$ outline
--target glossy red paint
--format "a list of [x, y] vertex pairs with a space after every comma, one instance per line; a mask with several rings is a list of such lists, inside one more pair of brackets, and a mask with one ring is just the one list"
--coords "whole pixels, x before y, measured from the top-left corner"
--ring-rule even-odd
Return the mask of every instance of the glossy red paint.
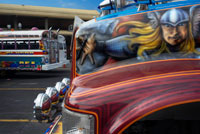
[[51, 100], [48, 99], [48, 100], [43, 103], [42, 107], [42, 111], [49, 110], [51, 107]]
[[123, 66], [115, 67], [111, 66], [110, 69], [104, 70], [94, 73], [91, 75], [83, 75], [82, 77], [78, 77], [77, 79], [73, 81], [73, 84], [79, 87], [85, 87], [96, 88], [104, 86], [108, 86], [108, 85], [117, 83], [122, 81], [126, 81], [132, 79], [140, 78], [163, 74], [177, 72], [183, 71], [198, 70], [200, 69], [199, 65], [200, 61], [199, 59], [171, 59], [167, 60], [151, 61], [139, 63]]
[[72, 87], [70, 92], [65, 100], [65, 106], [69, 108], [69, 107], [80, 112], [88, 113], [96, 115], [96, 128], [96, 133], [103, 134], [116, 134], [132, 123], [149, 114], [157, 110], [173, 105], [200, 100], [200, 59], [172, 59], [170, 60], [166, 60], [150, 61], [141, 63], [126, 65], [104, 70], [94, 73], [80, 76], [75, 78], [72, 83]]
[[59, 95], [58, 94], [54, 94], [51, 98], [52, 103], [54, 103], [58, 102], [59, 98]]

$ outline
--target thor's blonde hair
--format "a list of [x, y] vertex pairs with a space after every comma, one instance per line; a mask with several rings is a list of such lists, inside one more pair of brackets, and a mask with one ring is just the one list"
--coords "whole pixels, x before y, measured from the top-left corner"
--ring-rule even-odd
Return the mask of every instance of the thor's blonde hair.
[[[130, 37], [124, 39], [130, 41], [130, 43], [128, 46], [131, 51], [133, 48], [132, 46], [136, 44], [140, 44], [137, 53], [137, 55], [143, 57], [143, 53], [146, 51], [150, 50], [159, 49], [151, 55], [156, 56], [157, 56], [161, 54], [162, 52], [167, 51], [169, 54], [170, 52], [167, 47], [166, 43], [163, 38], [162, 35], [161, 27], [159, 26], [158, 25], [155, 29], [153, 28], [152, 28], [151, 24], [138, 21], [130, 21], [128, 22], [120, 23], [116, 29], [117, 30], [121, 27], [127, 25], [132, 27], [129, 29], [129, 33]], [[188, 37], [180, 46], [180, 52], [184, 53], [185, 54], [193, 53], [193, 52], [197, 53], [197, 51], [195, 49], [195, 44], [191, 29], [191, 23], [189, 23], [188, 26]]]

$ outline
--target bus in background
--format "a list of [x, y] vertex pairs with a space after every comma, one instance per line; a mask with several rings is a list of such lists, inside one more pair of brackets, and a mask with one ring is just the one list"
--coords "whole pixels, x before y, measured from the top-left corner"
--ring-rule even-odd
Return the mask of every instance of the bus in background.
[[62, 35], [58, 35], [58, 39], [57, 37], [59, 45], [59, 56], [60, 62], [66, 63], [62, 65], [64, 66], [62, 67], [66, 67], [66, 64], [69, 64], [69, 60], [65, 60], [67, 59], [67, 51], [66, 40], [64, 36]]
[[64, 36], [60, 35], [57, 34], [57, 33], [50, 30], [29, 30], [27, 31], [4, 31], [0, 32], [0, 70], [39, 70], [37, 71], [44, 70], [49, 70], [61, 67], [67, 64], [66, 53], [66, 45]]

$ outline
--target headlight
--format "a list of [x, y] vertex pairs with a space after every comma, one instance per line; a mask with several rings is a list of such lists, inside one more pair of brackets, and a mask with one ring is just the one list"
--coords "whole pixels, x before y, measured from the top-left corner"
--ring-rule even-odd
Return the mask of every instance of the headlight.
[[94, 134], [94, 122], [95, 120], [93, 115], [79, 113], [71, 111], [65, 108], [63, 108], [63, 134]]

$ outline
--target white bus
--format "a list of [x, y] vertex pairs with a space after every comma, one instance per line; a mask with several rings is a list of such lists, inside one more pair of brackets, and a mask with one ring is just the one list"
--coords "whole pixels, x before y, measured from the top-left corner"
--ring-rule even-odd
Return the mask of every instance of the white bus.
[[61, 67], [67, 64], [66, 51], [66, 43], [64, 36], [58, 34], [49, 30], [30, 30], [28, 31], [1, 31], [0, 34], [0, 70], [39, 70], [37, 71], [44, 70], [49, 70]]

